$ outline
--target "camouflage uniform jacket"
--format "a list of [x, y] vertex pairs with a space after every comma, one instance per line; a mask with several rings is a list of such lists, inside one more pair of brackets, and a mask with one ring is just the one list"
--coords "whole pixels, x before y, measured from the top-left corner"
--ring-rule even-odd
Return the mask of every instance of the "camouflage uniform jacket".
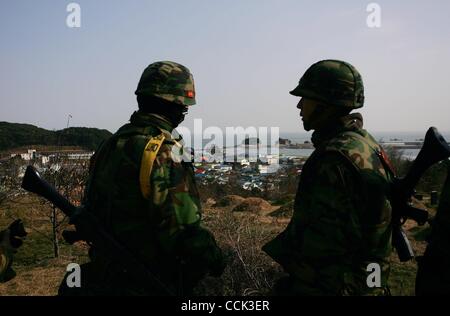
[[[262, 248], [275, 260], [281, 264], [290, 277], [288, 294], [311, 295], [354, 295], [387, 294], [387, 283], [389, 272], [389, 257], [391, 250], [391, 208], [389, 200], [389, 184], [393, 176], [390, 168], [386, 168], [380, 157], [384, 152], [376, 142], [362, 127], [362, 118], [360, 114], [353, 114], [343, 118], [336, 124], [325, 130], [318, 130], [313, 135], [312, 140], [316, 149], [303, 167], [294, 207], [294, 214], [286, 230]], [[367, 266], [371, 263], [379, 263], [381, 270], [381, 288], [368, 288], [366, 281], [368, 275]]]
[[[12, 255], [11, 251], [7, 249], [0, 244], [0, 283], [5, 282], [11, 279], [15, 276], [15, 272], [11, 269], [12, 259]], [[5, 232], [0, 232], [0, 241], [3, 239], [1, 235]]]
[[[130, 123], [123, 126], [109, 139], [102, 144], [91, 161], [90, 174], [85, 193], [85, 205], [101, 222], [112, 235], [146, 264], [165, 284], [174, 284], [178, 287], [182, 283], [186, 291], [208, 272], [220, 273], [223, 268], [222, 255], [211, 233], [200, 225], [201, 217], [201, 207], [198, 193], [194, 180], [193, 168], [190, 162], [176, 161], [171, 153], [182, 151], [181, 139], [175, 139], [170, 135], [173, 128], [169, 122], [162, 117], [154, 114], [148, 114], [138, 111], [131, 116]], [[90, 252], [91, 262], [97, 282], [135, 289], [140, 287], [125, 276], [120, 277], [124, 269], [102, 255], [96, 248], [92, 247]], [[166, 136], [154, 161], [149, 181], [151, 191], [148, 197], [143, 196], [140, 180], [140, 173], [144, 150], [150, 139], [162, 134]]]

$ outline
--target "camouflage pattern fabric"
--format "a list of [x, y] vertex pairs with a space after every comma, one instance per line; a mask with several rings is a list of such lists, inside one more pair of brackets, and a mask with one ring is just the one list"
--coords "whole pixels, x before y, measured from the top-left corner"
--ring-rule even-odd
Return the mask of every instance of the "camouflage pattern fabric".
[[135, 94], [145, 96], [153, 96], [161, 98], [168, 101], [188, 106], [196, 104], [195, 95], [195, 90], [193, 77], [188, 68], [175, 62], [165, 61], [150, 64], [144, 71], [139, 82]]
[[[136, 255], [162, 281], [178, 293], [189, 294], [197, 282], [208, 273], [219, 276], [224, 268], [222, 254], [210, 232], [201, 226], [201, 206], [191, 163], [176, 160], [172, 154], [182, 149], [181, 140], [173, 138], [171, 134], [173, 127], [161, 116], [136, 111], [131, 117], [130, 123], [123, 126], [97, 150], [91, 166], [90, 175], [85, 194], [85, 204], [95, 215], [115, 238]], [[103, 255], [100, 249], [92, 247], [90, 251], [91, 262], [82, 267], [82, 282], [86, 282], [79, 293], [64, 287], [64, 281], [59, 293], [63, 295], [94, 295], [98, 294], [125, 295], [166, 295], [155, 287], [128, 276], [126, 270]], [[152, 191], [149, 199], [144, 198], [140, 186], [139, 178], [142, 154], [148, 140], [162, 133], [166, 136], [154, 163], [150, 178]]]
[[356, 68], [346, 62], [337, 60], [324, 60], [318, 62], [310, 67], [301, 78], [297, 87], [290, 92], [292, 95], [304, 97], [319, 101], [329, 105], [333, 105], [345, 108], [354, 109], [362, 107], [364, 103], [364, 88], [362, 78]]
[[12, 247], [7, 245], [7, 242], [5, 242], [5, 238], [9, 238], [6, 235], [6, 230], [0, 232], [0, 283], [8, 281], [14, 277], [16, 273], [12, 270], [11, 265], [12, 267], [12, 262], [13, 252]]
[[[316, 150], [303, 167], [291, 221], [285, 231], [262, 248], [266, 253], [283, 266], [289, 277], [280, 281], [274, 289], [277, 295], [381, 295], [390, 293], [387, 287], [390, 266], [388, 260], [391, 250], [391, 207], [388, 199], [390, 182], [393, 175], [386, 171], [378, 156], [382, 149], [368, 133], [362, 129], [362, 118], [360, 114], [351, 114], [323, 130], [315, 131], [312, 138]], [[366, 282], [368, 274], [366, 270], [369, 263], [379, 263], [381, 270], [381, 288], [369, 288]]]
[[9, 265], [9, 260], [10, 262], [9, 256], [5, 252], [3, 249], [3, 247], [0, 247], [0, 282], [4, 282], [4, 278], [6, 270]]

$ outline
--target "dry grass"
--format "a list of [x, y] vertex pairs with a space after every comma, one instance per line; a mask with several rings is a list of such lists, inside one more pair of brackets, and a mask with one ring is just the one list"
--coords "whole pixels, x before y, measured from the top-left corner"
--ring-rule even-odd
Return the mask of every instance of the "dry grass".
[[44, 267], [35, 267], [29, 268], [22, 266], [15, 268], [18, 276], [5, 284], [0, 284], [0, 296], [12, 295], [15, 296], [52, 296], [57, 294], [59, 285], [65, 273], [65, 269], [70, 260], [59, 259], [56, 259], [48, 261], [48, 266]]
[[[210, 229], [215, 236], [219, 245], [224, 251], [228, 264], [221, 278], [215, 278], [209, 277], [202, 281], [195, 293], [201, 295], [268, 295], [275, 281], [283, 275], [281, 267], [277, 264], [261, 250], [262, 246], [284, 229], [289, 221], [289, 214], [280, 214], [280, 217], [267, 216], [279, 206], [261, 214], [257, 214], [246, 212], [232, 212], [233, 205], [217, 208], [212, 201], [204, 206], [204, 225]], [[67, 265], [71, 262], [84, 263], [87, 259], [87, 249], [85, 245], [70, 246], [65, 244], [61, 244], [61, 257], [57, 259], [52, 258], [52, 245], [47, 235], [51, 227], [49, 222], [36, 207], [36, 201], [25, 198], [19, 203], [8, 205], [8, 212], [4, 208], [0, 209], [0, 227], [4, 227], [15, 217], [23, 218], [29, 233], [26, 241], [15, 257], [14, 269], [18, 272], [16, 278], [5, 284], [0, 285], [0, 295], [56, 295]], [[391, 254], [392, 266], [390, 281], [390, 285], [393, 295], [414, 295], [414, 285], [417, 268], [416, 262], [400, 263], [395, 254]], [[416, 242], [413, 236], [421, 236], [422, 230], [409, 221], [405, 226], [409, 232], [411, 243], [417, 254], [423, 254], [426, 243], [420, 239]]]
[[284, 229], [285, 224], [275, 220], [271, 220], [255, 214], [247, 213], [239, 213], [233, 212], [228, 208], [218, 208], [214, 209], [205, 209], [204, 225], [209, 228], [214, 234], [219, 246], [222, 248], [227, 259], [227, 266], [221, 279], [208, 278], [199, 286], [197, 294], [204, 295], [268, 295], [274, 283], [282, 274], [281, 267], [277, 264], [261, 250], [262, 246], [276, 236], [277, 233]]
[[14, 257], [14, 262], [13, 267], [17, 274], [15, 278], [4, 284], [0, 284], [0, 296], [10, 295], [15, 296], [52, 296], [57, 294], [58, 288], [64, 274], [65, 274], [67, 265], [72, 262], [82, 263], [87, 260], [87, 249], [85, 245], [81, 244], [74, 246], [70, 246], [64, 243], [60, 245], [60, 258], [53, 258], [53, 252], [51, 236], [51, 224], [48, 216], [50, 209], [48, 204], [43, 204], [41, 199], [25, 194], [3, 205], [0, 209], [0, 227], [6, 227], [16, 218], [21, 218], [24, 222], [25, 227], [28, 233], [23, 245]]

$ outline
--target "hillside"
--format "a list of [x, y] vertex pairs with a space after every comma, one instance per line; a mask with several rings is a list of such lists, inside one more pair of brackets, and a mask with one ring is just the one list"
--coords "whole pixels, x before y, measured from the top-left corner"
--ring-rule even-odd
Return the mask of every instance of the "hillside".
[[[264, 204], [268, 202], [256, 197], [245, 198], [238, 196], [225, 196], [223, 200], [218, 201], [211, 199], [203, 203], [203, 223], [214, 235], [226, 258], [227, 266], [221, 278], [206, 277], [195, 290], [196, 295], [205, 296], [236, 296], [269, 295], [275, 281], [284, 276], [281, 267], [260, 249], [263, 245], [284, 230], [290, 220], [290, 215], [282, 214], [277, 217], [269, 215], [281, 206], [272, 206], [261, 212], [254, 212], [251, 206], [258, 202]], [[73, 247], [61, 240], [59, 257], [54, 259], [51, 238], [51, 225], [47, 215], [51, 212], [50, 206], [39, 202], [38, 198], [26, 194], [0, 208], [0, 227], [5, 227], [16, 218], [22, 218], [29, 233], [23, 245], [15, 256], [14, 265], [17, 275], [15, 279], [0, 285], [0, 296], [13, 295], [55, 295], [69, 263], [84, 263], [88, 260], [86, 243], [78, 242]], [[409, 296], [414, 295], [415, 278], [417, 271], [416, 261], [401, 263], [393, 251], [390, 259], [392, 264], [389, 285], [394, 296]], [[427, 243], [417, 237], [425, 228], [418, 228], [414, 223], [408, 222], [405, 227], [413, 248], [417, 255], [423, 254]], [[239, 205], [245, 205], [245, 201], [250, 202], [245, 207], [236, 209]]]
[[36, 145], [57, 146], [72, 146], [81, 147], [85, 149], [94, 150], [105, 139], [112, 135], [109, 131], [103, 129], [79, 127], [71, 127], [66, 129], [55, 131], [51, 131], [28, 124], [24, 124], [4, 122], [0, 122], [0, 151], [1, 151], [24, 146]]

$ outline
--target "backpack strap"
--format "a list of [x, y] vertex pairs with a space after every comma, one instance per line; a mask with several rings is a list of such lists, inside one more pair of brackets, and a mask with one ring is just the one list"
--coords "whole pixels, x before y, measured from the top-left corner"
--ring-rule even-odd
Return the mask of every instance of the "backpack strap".
[[149, 199], [151, 192], [151, 185], [150, 178], [152, 170], [153, 164], [157, 156], [159, 150], [165, 139], [164, 133], [159, 135], [151, 138], [146, 145], [143, 152], [141, 161], [140, 174], [139, 178], [141, 191], [144, 198]]

